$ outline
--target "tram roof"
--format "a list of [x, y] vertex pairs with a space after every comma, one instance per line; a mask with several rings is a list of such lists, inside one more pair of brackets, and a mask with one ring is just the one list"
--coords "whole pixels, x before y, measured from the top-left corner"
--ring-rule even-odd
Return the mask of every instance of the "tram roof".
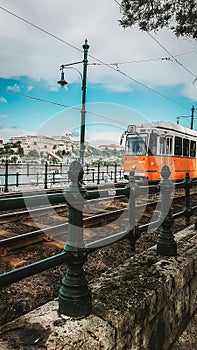
[[162, 131], [173, 131], [188, 135], [190, 136], [197, 137], [197, 131], [192, 129], [187, 128], [183, 126], [182, 125], [167, 121], [168, 122], [162, 121], [160, 122], [156, 122], [141, 124], [136, 124], [136, 129], [137, 127], [138, 132], [143, 131], [140, 129], [158, 129]]

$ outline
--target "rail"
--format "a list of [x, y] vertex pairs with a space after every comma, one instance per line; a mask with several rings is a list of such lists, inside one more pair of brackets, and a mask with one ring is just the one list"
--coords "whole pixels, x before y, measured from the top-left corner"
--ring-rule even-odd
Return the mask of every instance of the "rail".
[[[129, 225], [121, 232], [116, 233], [108, 237], [89, 243], [85, 245], [83, 235], [83, 208], [85, 200], [89, 200], [100, 196], [100, 191], [87, 191], [82, 184], [83, 176], [83, 168], [79, 162], [75, 161], [69, 166], [69, 177], [71, 181], [69, 188], [64, 193], [69, 210], [68, 223], [68, 237], [66, 245], [61, 253], [51, 257], [0, 275], [0, 287], [4, 287], [12, 283], [55, 266], [65, 263], [67, 264], [67, 270], [62, 282], [62, 286], [59, 292], [59, 312], [64, 315], [75, 317], [84, 317], [91, 312], [91, 292], [88, 285], [83, 267], [89, 253], [104, 246], [109, 245], [119, 240], [128, 239], [133, 250], [136, 241], [140, 236], [142, 232], [146, 231], [151, 227], [159, 227], [160, 231], [158, 235], [156, 247], [157, 253], [166, 256], [177, 256], [177, 245], [172, 232], [173, 219], [184, 216], [188, 225], [191, 217], [196, 214], [197, 205], [191, 207], [190, 202], [190, 191], [194, 182], [190, 178], [188, 172], [181, 185], [185, 190], [185, 202], [183, 208], [180, 212], [171, 214], [171, 205], [172, 193], [174, 189], [174, 184], [169, 180], [170, 170], [168, 166], [164, 166], [161, 171], [161, 175], [162, 179], [160, 183], [161, 202], [160, 213], [157, 218], [150, 223], [140, 226], [136, 226], [136, 200], [139, 195], [147, 191], [147, 186], [141, 186], [135, 182], [134, 171], [130, 172], [129, 181], [128, 185], [124, 189], [114, 188], [113, 194], [118, 196], [123, 194], [129, 199], [129, 208], [128, 212], [129, 218]], [[195, 224], [195, 229], [197, 229], [197, 220]], [[112, 194], [110, 189], [108, 195]]]

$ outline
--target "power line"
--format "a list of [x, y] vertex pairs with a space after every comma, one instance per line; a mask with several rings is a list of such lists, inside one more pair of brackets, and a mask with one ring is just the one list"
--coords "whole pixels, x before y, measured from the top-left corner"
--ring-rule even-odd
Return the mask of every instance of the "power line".
[[197, 53], [197, 50], [191, 50], [193, 51], [189, 51], [185, 52], [175, 55], [174, 56], [176, 57], [189, 54]]
[[8, 10], [1, 6], [0, 5], [0, 9], [17, 18], [33, 27], [50, 36], [63, 43], [80, 52], [83, 52], [83, 50], [78, 48], [75, 46], [57, 36], [33, 23], [18, 15]]
[[122, 5], [116, 0], [113, 1], [121, 7]]
[[[159, 60], [164, 61], [171, 60], [171, 58], [169, 57], [162, 57], [160, 58], [144, 59], [135, 60], [119, 62], [108, 63], [108, 64], [114, 66], [112, 65], [116, 66], [121, 65], [135, 63], [139, 63], [150, 62], [161, 61]], [[96, 63], [92, 62], [94, 63], [88, 63], [88, 65], [104, 65], [101, 63]]]
[[[152, 58], [142, 59], [128, 61], [118, 62], [109, 63], [109, 65], [116, 65], [114, 66], [120, 65], [134, 63], [142, 63], [160, 61], [174, 61], [174, 59], [172, 59], [172, 56], [169, 56], [165, 57]], [[189, 51], [173, 55], [175, 57], [177, 57], [190, 54], [197, 53], [197, 50], [192, 50], [194, 51]], [[98, 63], [94, 63], [94, 62], [92, 63], [88, 63], [88, 65], [102, 65], [104, 64]]]
[[[159, 42], [159, 40], [157, 40], [154, 36], [149, 33], [151, 32], [148, 32], [148, 35], [161, 47], [169, 54], [172, 59], [173, 57], [174, 62], [178, 64], [186, 71], [190, 74], [196, 79], [197, 77], [197, 75], [195, 74], [180, 62], [175, 58], [179, 56], [182, 54], [176, 55], [177, 56], [171, 54], [164, 46], [164, 45]], [[116, 0], [113, 1], [121, 7], [121, 3], [120, 3]]]
[[[10, 90], [5, 89], [0, 87], [0, 91], [4, 93], [14, 95], [25, 98], [34, 100], [40, 102], [51, 104], [66, 108], [71, 109], [73, 109], [81, 112], [81, 108], [80, 107], [70, 106], [60, 103], [53, 101], [49, 101], [51, 100], [44, 99], [30, 95], [25, 94]], [[99, 117], [99, 118], [104, 119], [110, 122], [113, 122], [120, 125], [125, 127], [125, 123], [119, 120], [117, 120], [108, 116], [103, 115], [98, 113], [96, 113], [86, 110], [85, 112], [88, 114]]]
[[[185, 109], [188, 110], [188, 108], [170, 98], [159, 92], [142, 83], [136, 79], [130, 76], [124, 72], [119, 69], [114, 67], [107, 63], [106, 63], [100, 59], [97, 58], [89, 54], [89, 56], [103, 65], [115, 71], [133, 81], [143, 87], [154, 93], [163, 98], [164, 98], [173, 103], [180, 106]], [[54, 35], [48, 31], [44, 29], [43, 29], [37, 25], [36, 25], [20, 16], [15, 14], [12, 12], [0, 6], [0, 10], [1, 9], [6, 12], [19, 19], [32, 26], [50, 36], [60, 41], [74, 49], [75, 49], [78, 51], [82, 52], [82, 50], [73, 45], [66, 41]], [[171, 55], [169, 52], [167, 53]]]
[[190, 70], [186, 67], [180, 62], [179, 62], [173, 54], [171, 54], [169, 50], [164, 47], [165, 46], [158, 41], [160, 40], [158, 40], [152, 35], [148, 32], [148, 34], [162, 49], [169, 54], [171, 58], [173, 58], [174, 61], [181, 66], [181, 67], [195, 78], [197, 77], [197, 75], [196, 75]]

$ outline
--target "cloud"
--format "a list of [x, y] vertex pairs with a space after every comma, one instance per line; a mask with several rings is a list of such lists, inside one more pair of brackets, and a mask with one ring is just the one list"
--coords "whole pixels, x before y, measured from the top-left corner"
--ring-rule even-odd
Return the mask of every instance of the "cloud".
[[9, 90], [15, 92], [20, 92], [20, 86], [17, 84], [12, 85], [14, 86], [7, 86], [7, 90]]
[[51, 91], [57, 92], [59, 89], [60, 88], [56, 85], [58, 84], [54, 85], [51, 85], [49, 88], [50, 92]]
[[27, 88], [27, 91], [32, 91], [33, 88], [35, 88], [31, 85], [30, 84]]
[[114, 144], [119, 145], [120, 142], [121, 132], [115, 132], [111, 131], [107, 132], [106, 131], [100, 132], [87, 131], [86, 136], [87, 140], [90, 144], [91, 145], [96, 147], [102, 144]]
[[191, 81], [190, 83], [184, 85], [181, 92], [183, 96], [187, 96], [188, 97], [194, 101], [197, 101], [197, 83], [193, 85]]
[[5, 143], [6, 142], [10, 139], [10, 137], [16, 136], [20, 136], [31, 135], [34, 133], [31, 131], [16, 127], [17, 126], [11, 126], [13, 127], [6, 128], [2, 127], [1, 130], [0, 135], [0, 139], [3, 139]]
[[0, 114], [0, 119], [8, 118], [8, 115], [4, 114]]
[[0, 97], [0, 103], [7, 103], [7, 99], [1, 96]]
[[[60, 41], [34, 28], [6, 13], [1, 10], [0, 17], [1, 28], [0, 37], [2, 50], [1, 55], [1, 76], [7, 78], [15, 76], [27, 76], [36, 80], [44, 79], [55, 84], [59, 76], [59, 65], [83, 60], [83, 51], [82, 46], [86, 37], [90, 45], [89, 52], [89, 63], [99, 63], [94, 57], [98, 58], [108, 64], [120, 62], [139, 61], [135, 63], [127, 63], [119, 65], [119, 69], [123, 72], [124, 76], [113, 69], [101, 64], [88, 66], [88, 82], [100, 84], [108, 89], [119, 91], [127, 91], [135, 85], [135, 79], [151, 87], [164, 86], [171, 86], [179, 84], [187, 85], [194, 78], [180, 65], [182, 64], [195, 73], [196, 69], [196, 58], [194, 54], [181, 55], [178, 59], [181, 64], [168, 60], [148, 61], [148, 59], [169, 57], [169, 54], [150, 37], [136, 28], [124, 29], [117, 23], [120, 18], [119, 6], [115, 2], [102, 0], [98, 2], [87, 0], [85, 5], [80, 1], [59, 0], [57, 5], [54, 1], [38, 0], [31, 2], [22, 0], [18, 2], [1, 0], [1, 5], [62, 39]], [[158, 32], [157, 39], [173, 55], [196, 50], [196, 41], [182, 38], [177, 39], [170, 31], [163, 30]], [[70, 82], [78, 81], [79, 78], [75, 71], [70, 71]], [[78, 70], [82, 71], [82, 65], [77, 65]], [[189, 97], [194, 95], [190, 88]], [[14, 87], [19, 90], [19, 85]], [[132, 80], [125, 76], [130, 76]], [[50, 89], [54, 89], [52, 84]], [[39, 12], [35, 9], [39, 8]]]

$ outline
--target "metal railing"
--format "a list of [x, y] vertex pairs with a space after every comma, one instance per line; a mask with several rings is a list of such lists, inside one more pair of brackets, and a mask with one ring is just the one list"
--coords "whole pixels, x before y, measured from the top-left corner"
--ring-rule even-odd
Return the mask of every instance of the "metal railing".
[[[57, 164], [50, 164], [46, 162], [42, 165], [26, 163], [28, 164], [15, 164], [9, 163], [7, 159], [4, 164], [1, 164], [0, 169], [0, 187], [2, 192], [9, 192], [10, 190], [14, 190], [28, 188], [34, 188], [38, 187], [46, 189], [56, 186], [62, 187], [61, 186], [69, 183], [68, 172], [68, 165], [63, 163]], [[94, 183], [99, 184], [103, 182], [112, 182], [116, 183], [124, 178], [124, 173], [122, 168], [116, 164], [113, 166], [101, 166], [99, 162], [96, 167], [92, 167], [88, 166], [84, 167], [84, 181], [87, 183]]]
[[[146, 190], [148, 186], [139, 186], [135, 181], [134, 171], [130, 172], [129, 183], [123, 188], [113, 188], [113, 196], [125, 195], [129, 199], [128, 221], [129, 223], [125, 230], [93, 242], [85, 244], [83, 233], [83, 209], [85, 201], [93, 199], [102, 196], [101, 191], [87, 191], [82, 183], [84, 171], [80, 163], [75, 161], [70, 165], [68, 173], [71, 183], [64, 193], [69, 210], [68, 221], [68, 229], [67, 244], [62, 252], [54, 256], [0, 275], [0, 287], [4, 287], [12, 283], [55, 266], [65, 263], [67, 264], [67, 271], [62, 281], [62, 285], [59, 292], [59, 312], [64, 315], [75, 317], [84, 317], [92, 311], [91, 292], [88, 285], [83, 267], [89, 253], [123, 239], [128, 239], [133, 250], [136, 240], [140, 237], [141, 233], [148, 230], [151, 227], [159, 227], [159, 232], [156, 245], [156, 249], [157, 253], [165, 256], [177, 256], [177, 245], [172, 232], [172, 227], [174, 219], [182, 216], [186, 217], [186, 223], [189, 224], [190, 217], [196, 213], [197, 205], [191, 208], [190, 201], [190, 190], [194, 182], [190, 178], [187, 172], [184, 181], [176, 186], [183, 186], [185, 190], [185, 202], [183, 208], [180, 212], [171, 214], [171, 197], [174, 185], [169, 179], [170, 174], [170, 170], [168, 166], [164, 166], [161, 171], [162, 179], [160, 183], [161, 202], [160, 213], [155, 221], [140, 226], [136, 226], [136, 198]], [[105, 194], [111, 196], [111, 190], [104, 190]], [[197, 220], [195, 224], [195, 229], [197, 229]]]

